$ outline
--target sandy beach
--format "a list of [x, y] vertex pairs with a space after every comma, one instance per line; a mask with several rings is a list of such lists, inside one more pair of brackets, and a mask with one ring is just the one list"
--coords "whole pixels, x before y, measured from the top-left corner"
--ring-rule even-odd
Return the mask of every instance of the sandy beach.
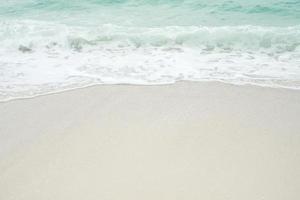
[[252, 86], [237, 86], [220, 83], [203, 83], [181, 82], [176, 84], [159, 86], [103, 85], [32, 98], [0, 103], [0, 199], [7, 200], [137, 200], [292, 200], [300, 200], [300, 90], [276, 89]]

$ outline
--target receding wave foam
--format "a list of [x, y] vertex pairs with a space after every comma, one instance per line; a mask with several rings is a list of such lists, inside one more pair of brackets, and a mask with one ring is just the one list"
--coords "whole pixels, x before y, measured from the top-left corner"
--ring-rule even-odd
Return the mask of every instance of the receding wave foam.
[[138, 84], [159, 84], [172, 83], [180, 80], [203, 81], [215, 80], [238, 84], [248, 83], [276, 87], [300, 88], [300, 26], [286, 27], [238, 26], [209, 27], [203, 26], [176, 26], [149, 28], [142, 27], [117, 26], [109, 24], [93, 27], [83, 27], [35, 21], [17, 20], [19, 21], [0, 21], [0, 100], [30, 96], [95, 84], [115, 84], [119, 83]]

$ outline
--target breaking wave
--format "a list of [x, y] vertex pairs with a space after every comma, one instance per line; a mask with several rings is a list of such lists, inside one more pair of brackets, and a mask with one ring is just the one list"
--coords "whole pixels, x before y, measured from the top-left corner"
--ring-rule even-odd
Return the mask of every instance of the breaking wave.
[[278, 27], [245, 25], [241, 26], [173, 26], [151, 27], [124, 26], [109, 24], [104, 24], [97, 26], [74, 26], [53, 22], [45, 22], [33, 20], [3, 20], [0, 24], [0, 100], [5, 100], [13, 98], [42, 94], [58, 90], [80, 87], [96, 84], [115, 84], [119, 83], [138, 84], [161, 84], [172, 83], [180, 80], [203, 81], [216, 80], [239, 84], [249, 83], [274, 87], [300, 88], [300, 26]]

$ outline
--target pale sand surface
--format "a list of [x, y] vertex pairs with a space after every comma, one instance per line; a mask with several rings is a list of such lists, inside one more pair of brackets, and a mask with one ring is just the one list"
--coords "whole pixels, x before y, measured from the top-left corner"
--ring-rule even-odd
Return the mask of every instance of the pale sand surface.
[[18, 100], [0, 104], [0, 200], [153, 200], [300, 200], [300, 91], [249, 86], [235, 86], [218, 83], [179, 83], [174, 85], [158, 86], [98, 86], [23, 100]]

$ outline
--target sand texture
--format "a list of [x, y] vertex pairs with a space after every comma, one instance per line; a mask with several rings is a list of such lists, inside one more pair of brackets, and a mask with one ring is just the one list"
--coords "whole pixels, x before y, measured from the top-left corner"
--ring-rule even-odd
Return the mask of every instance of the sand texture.
[[275, 89], [251, 86], [235, 86], [218, 83], [198, 83], [182, 82], [173, 85], [157, 86], [128, 86], [124, 85], [106, 86], [98, 86], [28, 99], [17, 100], [0, 104], [0, 200], [6, 200], [221, 200], [300, 200], [300, 92], [295, 90]]

